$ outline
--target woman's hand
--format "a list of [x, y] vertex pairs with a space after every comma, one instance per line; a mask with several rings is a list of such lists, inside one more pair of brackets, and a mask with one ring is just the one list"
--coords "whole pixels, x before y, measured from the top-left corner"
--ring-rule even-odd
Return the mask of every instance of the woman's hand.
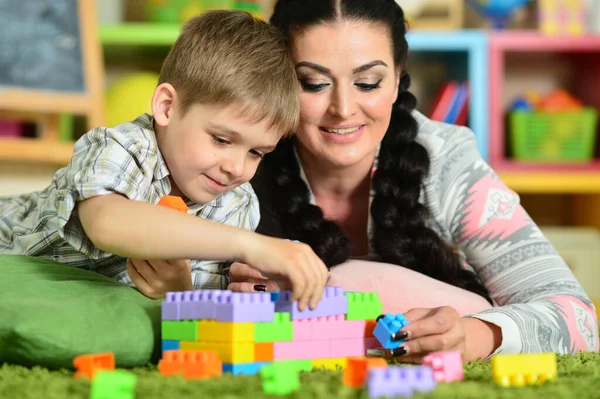
[[166, 260], [141, 260], [127, 259], [127, 270], [132, 281], [138, 290], [147, 297], [154, 299], [160, 299], [165, 297], [167, 292], [194, 290], [194, 288], [191, 277], [191, 268], [189, 260], [174, 260], [170, 261]]
[[401, 362], [414, 363], [422, 363], [423, 357], [430, 353], [439, 351], [452, 350], [461, 352], [464, 361], [471, 361], [487, 357], [494, 352], [501, 343], [501, 331], [498, 326], [473, 318], [461, 318], [455, 309], [446, 306], [427, 309], [419, 308], [410, 310], [404, 314], [409, 323], [398, 332], [397, 336], [405, 341], [400, 347], [394, 350], [397, 360]]
[[246, 264], [238, 262], [234, 262], [230, 267], [229, 272], [231, 282], [227, 289], [236, 292], [251, 292], [262, 291], [275, 292], [277, 291], [289, 289], [289, 287], [285, 287], [285, 282], [280, 282], [278, 283], [265, 277], [259, 272]]

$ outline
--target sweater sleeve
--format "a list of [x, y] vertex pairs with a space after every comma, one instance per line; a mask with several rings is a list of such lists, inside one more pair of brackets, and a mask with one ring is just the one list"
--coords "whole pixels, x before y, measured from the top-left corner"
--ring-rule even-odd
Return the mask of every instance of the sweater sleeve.
[[479, 155], [473, 133], [468, 128], [456, 128], [441, 147], [447, 147], [438, 154], [440, 165], [438, 175], [431, 177], [436, 181], [434, 194], [438, 199], [441, 219], [448, 228], [451, 239], [465, 256], [465, 260], [480, 278], [497, 306], [477, 314], [468, 315], [499, 326], [502, 331], [502, 343], [494, 354], [513, 353], [554, 352], [562, 354], [580, 351], [598, 351], [599, 347], [597, 316], [593, 305], [567, 265], [521, 206], [519, 196], [507, 187]]

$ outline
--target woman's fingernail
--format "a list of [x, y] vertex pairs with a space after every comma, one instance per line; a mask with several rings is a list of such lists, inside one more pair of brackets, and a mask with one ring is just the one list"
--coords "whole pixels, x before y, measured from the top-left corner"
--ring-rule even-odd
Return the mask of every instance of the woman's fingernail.
[[408, 354], [408, 348], [404, 346], [400, 346], [400, 347], [393, 349], [392, 350], [392, 357], [396, 357], [403, 356]]
[[401, 331], [392, 335], [392, 340], [396, 341], [401, 340], [406, 340], [410, 336], [410, 332], [408, 331]]
[[254, 285], [254, 290], [260, 292], [266, 292], [267, 290], [267, 289], [266, 285]]

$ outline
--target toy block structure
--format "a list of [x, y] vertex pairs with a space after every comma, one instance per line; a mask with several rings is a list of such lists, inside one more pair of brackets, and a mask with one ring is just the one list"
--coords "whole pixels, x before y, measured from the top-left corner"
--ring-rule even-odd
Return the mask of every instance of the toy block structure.
[[423, 364], [432, 368], [434, 379], [438, 382], [445, 382], [462, 381], [464, 378], [462, 355], [459, 351], [443, 351], [429, 354], [423, 358]]
[[104, 353], [87, 354], [76, 356], [73, 361], [73, 364], [76, 370], [74, 375], [76, 379], [84, 376], [94, 381], [96, 375], [99, 371], [106, 370], [110, 371], [115, 370], [115, 358], [114, 353], [108, 352]]
[[433, 376], [433, 372], [431, 368], [427, 366], [400, 367], [396, 366], [392, 366], [387, 368], [373, 368], [369, 370], [368, 386], [369, 397], [372, 399], [384, 397], [396, 397], [398, 396], [409, 397], [416, 393], [430, 393], [437, 385]]
[[137, 378], [134, 374], [121, 370], [116, 370], [114, 371], [101, 371], [97, 373], [96, 378], [92, 381], [90, 393], [90, 399], [135, 399], [135, 389], [137, 382]]
[[186, 364], [195, 363], [188, 358], [209, 351], [218, 355], [221, 365], [221, 371], [236, 374], [255, 374], [268, 365], [285, 361], [294, 361], [298, 370], [346, 368], [349, 358], [365, 356], [367, 349], [380, 346], [373, 334], [376, 324], [375, 320], [381, 313], [382, 305], [376, 293], [345, 293], [342, 288], [326, 287], [323, 298], [316, 309], [299, 310], [297, 301], [290, 301], [291, 292], [271, 293], [236, 293], [216, 290], [177, 292], [168, 293], [162, 305], [162, 339], [164, 375], [182, 374], [186, 377]]
[[555, 353], [542, 353], [540, 354], [530, 354], [496, 355], [491, 359], [492, 373], [493, 378], [498, 384], [506, 387], [513, 386], [518, 386], [531, 385], [555, 379], [557, 375], [557, 362]]
[[173, 350], [164, 352], [163, 358], [159, 362], [158, 366], [160, 374], [167, 376], [178, 374], [182, 375], [185, 379], [199, 379], [210, 378], [222, 375], [223, 367], [218, 355], [217, 351], [194, 351]]

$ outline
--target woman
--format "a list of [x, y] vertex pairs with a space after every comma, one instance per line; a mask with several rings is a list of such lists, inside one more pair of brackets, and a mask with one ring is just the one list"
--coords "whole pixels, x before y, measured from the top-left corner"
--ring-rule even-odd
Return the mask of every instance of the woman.
[[[330, 285], [340, 285], [349, 290], [380, 291], [385, 311], [403, 312], [411, 322], [404, 330], [409, 340], [394, 353], [407, 362], [417, 362], [429, 352], [450, 349], [461, 350], [465, 360], [484, 358], [496, 353], [598, 351], [597, 319], [593, 305], [566, 265], [519, 204], [519, 197], [503, 184], [478, 153], [473, 133], [466, 128], [430, 121], [415, 110], [416, 99], [408, 92], [410, 79], [406, 69], [407, 49], [405, 22], [402, 10], [393, 0], [279, 0], [270, 21], [283, 32], [295, 63], [300, 83], [301, 124], [295, 138], [281, 142], [273, 153], [266, 157], [253, 184], [261, 202], [261, 233], [307, 242], [330, 268]], [[231, 268], [232, 290], [277, 288], [252, 271], [237, 263]]]

